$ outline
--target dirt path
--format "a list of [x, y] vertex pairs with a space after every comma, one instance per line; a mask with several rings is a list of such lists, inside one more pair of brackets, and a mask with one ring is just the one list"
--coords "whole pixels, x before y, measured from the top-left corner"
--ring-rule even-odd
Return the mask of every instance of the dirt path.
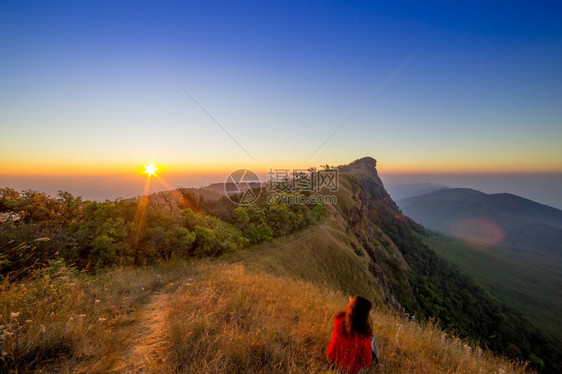
[[173, 285], [169, 284], [161, 289], [157, 290], [150, 298], [147, 304], [139, 310], [138, 322], [134, 325], [134, 332], [130, 343], [128, 347], [124, 347], [123, 353], [110, 372], [113, 373], [157, 373], [165, 360], [168, 347], [168, 340], [165, 331], [166, 305], [168, 301], [174, 294], [173, 289]]

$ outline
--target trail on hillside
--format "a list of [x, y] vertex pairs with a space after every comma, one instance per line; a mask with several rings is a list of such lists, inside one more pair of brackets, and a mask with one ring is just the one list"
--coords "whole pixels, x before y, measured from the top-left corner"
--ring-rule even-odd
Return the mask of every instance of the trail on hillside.
[[165, 327], [167, 304], [174, 294], [173, 289], [173, 282], [156, 291], [150, 298], [146, 305], [137, 311], [138, 315], [138, 320], [133, 328], [134, 332], [129, 344], [123, 351], [119, 359], [113, 367], [110, 373], [154, 373], [161, 372], [160, 369], [166, 358], [166, 353], [169, 347], [169, 341], [166, 336]]

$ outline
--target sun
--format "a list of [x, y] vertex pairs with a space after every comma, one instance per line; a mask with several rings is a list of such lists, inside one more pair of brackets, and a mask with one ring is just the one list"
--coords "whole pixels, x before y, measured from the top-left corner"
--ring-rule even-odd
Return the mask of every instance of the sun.
[[158, 168], [153, 165], [153, 163], [148, 164], [150, 165], [144, 165], [145, 169], [144, 173], [148, 175], [149, 176], [151, 176], [155, 174], [156, 170], [158, 170]]

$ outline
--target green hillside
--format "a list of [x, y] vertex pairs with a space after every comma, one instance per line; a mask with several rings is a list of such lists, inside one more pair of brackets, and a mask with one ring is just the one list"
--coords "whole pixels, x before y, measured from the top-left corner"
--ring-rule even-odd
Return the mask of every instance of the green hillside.
[[484, 286], [494, 297], [522, 313], [540, 328], [562, 339], [562, 305], [560, 299], [560, 279], [562, 279], [562, 257], [550, 256], [546, 257], [530, 254], [514, 253], [503, 250], [473, 247], [461, 241], [438, 235], [426, 236], [427, 243], [435, 249], [437, 253], [456, 264]]

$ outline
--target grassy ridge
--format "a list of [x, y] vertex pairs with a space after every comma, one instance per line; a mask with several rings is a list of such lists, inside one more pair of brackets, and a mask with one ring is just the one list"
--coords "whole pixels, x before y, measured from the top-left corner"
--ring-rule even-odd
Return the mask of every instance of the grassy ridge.
[[[240, 264], [216, 264], [204, 267], [193, 277], [192, 282], [182, 287], [171, 304], [168, 316], [168, 333], [172, 341], [172, 349], [167, 371], [175, 373], [186, 372], [243, 372], [247, 373], [270, 372], [297, 372], [318, 373], [333, 372], [326, 361], [326, 349], [332, 333], [332, 314], [347, 304], [347, 295], [329, 288], [317, 286], [312, 283], [249, 270]], [[369, 371], [375, 373], [524, 373], [524, 367], [496, 357], [487, 352], [447, 335], [431, 324], [421, 324], [409, 322], [402, 317], [387, 311], [375, 310], [372, 315], [374, 329], [378, 337], [382, 358], [381, 364]]]
[[476, 248], [460, 241], [439, 235], [426, 237], [428, 244], [434, 248], [436, 252], [457, 265], [481, 283], [497, 299], [518, 310], [542, 329], [562, 340], [562, 305], [560, 301], [560, 286], [559, 281], [562, 277], [562, 258], [554, 256], [542, 256], [509, 252], [494, 249]]
[[349, 241], [346, 239], [345, 232], [336, 223], [333, 219], [329, 218], [322, 223], [297, 234], [284, 238], [279, 238], [270, 243], [266, 243], [234, 254], [230, 257], [231, 261], [240, 262], [250, 269], [275, 275], [308, 281], [342, 291], [348, 294], [361, 294], [367, 296], [377, 305], [383, 305], [384, 296], [378, 284], [368, 270], [368, 260], [355, 255]]

